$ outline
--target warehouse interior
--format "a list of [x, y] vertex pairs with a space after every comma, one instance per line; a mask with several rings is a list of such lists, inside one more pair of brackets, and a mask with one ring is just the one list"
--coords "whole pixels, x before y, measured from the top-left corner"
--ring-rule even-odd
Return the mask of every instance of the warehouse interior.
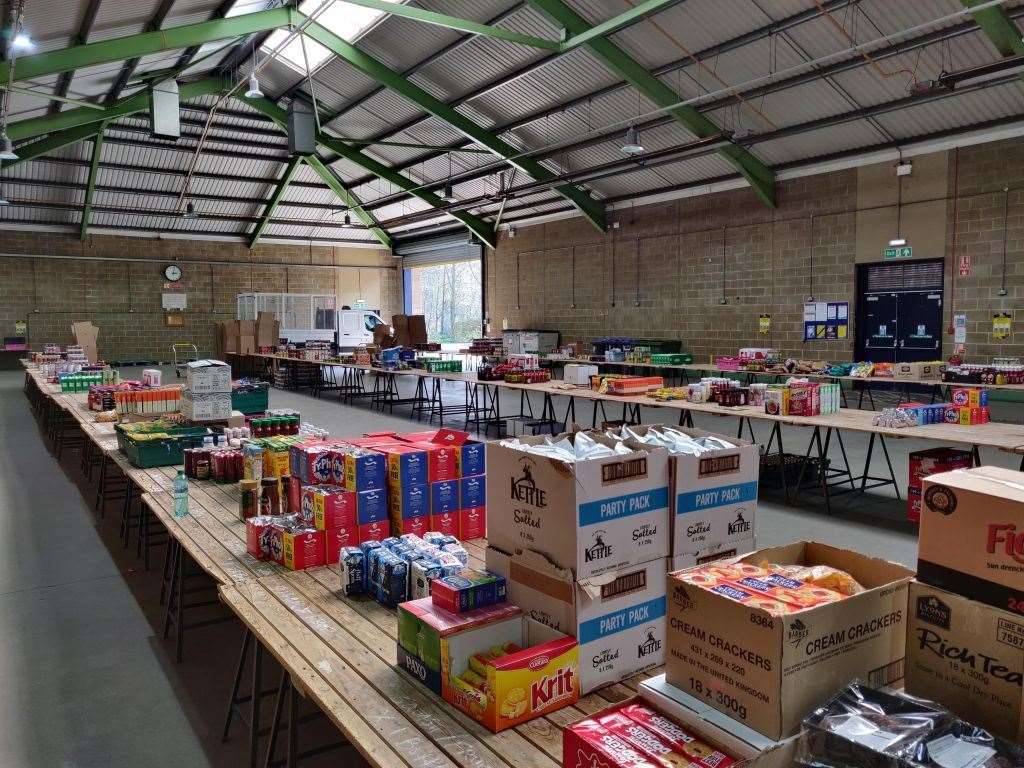
[[[675, 662], [673, 574], [797, 541], [850, 552], [907, 575], [898, 590], [900, 655], [863, 668], [865, 683], [935, 701], [941, 711], [986, 730], [971, 742], [986, 757], [1024, 766], [1023, 545], [1012, 543], [1016, 516], [1024, 518], [1024, 4], [1018, 0], [2, 0], [0, 66], [0, 765], [493, 765], [581, 768], [602, 711], [638, 702], [669, 714], [709, 747], [764, 767], [853, 764], [826, 762], [811, 711], [855, 677], [848, 669], [820, 675], [832, 687], [800, 705], [780, 696], [778, 721], [759, 721], [729, 695], [728, 673], [703, 684]], [[242, 507], [248, 476], [194, 475], [177, 442], [178, 459], [149, 466], [130, 456], [131, 424], [202, 425], [214, 448], [238, 451], [296, 432], [256, 423], [294, 418], [302, 439], [382, 452], [391, 461], [397, 439], [429, 452], [428, 433], [487, 446], [486, 535], [462, 522], [462, 566], [494, 575], [493, 553], [544, 558], [567, 574], [569, 593], [609, 592], [610, 574], [559, 560], [556, 542], [582, 533], [584, 501], [578, 522], [502, 551], [509, 482], [491, 473], [505, 449], [583, 463], [582, 440], [618, 442], [618, 452], [667, 448], [661, 609], [671, 628], [645, 629], [664, 657], [619, 674], [610, 649], [588, 653], [582, 626], [572, 701], [496, 733], [492, 724], [441, 693], [422, 688], [402, 648], [402, 608], [337, 588], [347, 572], [336, 551], [306, 570], [260, 556]], [[754, 457], [750, 511], [730, 509], [728, 540], [682, 545], [683, 460], [644, 429], [710, 434]], [[971, 696], [950, 669], [923, 683], [910, 646], [936, 605], [994, 623], [1017, 689], [993, 695], [1008, 711]], [[200, 416], [190, 364], [230, 365], [224, 415]], [[289, 442], [274, 515], [306, 521], [288, 489], [305, 503]], [[136, 411], [118, 392], [173, 389], [182, 406]], [[409, 502], [389, 473], [384, 526], [397, 541]], [[632, 765], [622, 753], [594, 751], [592, 766]], [[960, 535], [971, 566], [940, 561]], [[187, 481], [188, 518], [178, 513], [178, 468]], [[733, 535], [757, 507], [756, 540]], [[264, 397], [258, 412], [238, 409], [239, 396]]]

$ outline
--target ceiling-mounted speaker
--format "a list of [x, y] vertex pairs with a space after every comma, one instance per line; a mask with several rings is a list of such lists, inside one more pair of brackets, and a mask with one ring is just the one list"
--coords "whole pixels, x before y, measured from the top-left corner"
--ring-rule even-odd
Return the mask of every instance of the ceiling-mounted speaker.
[[151, 130], [154, 137], [163, 139], [176, 140], [181, 137], [180, 120], [180, 107], [178, 83], [173, 79], [152, 84], [150, 91], [150, 108]]
[[290, 103], [287, 110], [287, 125], [288, 147], [290, 154], [305, 155], [316, 154], [316, 123], [312, 104], [302, 99], [293, 99]]

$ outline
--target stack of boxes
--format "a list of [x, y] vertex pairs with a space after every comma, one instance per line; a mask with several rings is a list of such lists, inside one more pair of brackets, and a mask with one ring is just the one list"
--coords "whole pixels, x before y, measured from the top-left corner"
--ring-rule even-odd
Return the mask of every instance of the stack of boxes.
[[814, 416], [837, 413], [841, 406], [842, 393], [840, 384], [803, 381], [791, 382], [784, 386], [769, 386], [764, 393], [764, 408], [766, 413], [773, 415]]
[[995, 467], [978, 467], [934, 474], [923, 479], [917, 580], [910, 585], [905, 688], [908, 693], [937, 701], [956, 714], [1013, 742], [1024, 740], [1024, 701], [1021, 684], [1024, 677], [1024, 473]]
[[186, 384], [181, 401], [181, 412], [187, 420], [198, 422], [207, 421], [221, 421], [229, 419], [232, 413], [231, 394], [231, 367], [225, 363], [215, 360], [196, 360], [186, 364]]
[[923, 479], [930, 475], [959, 469], [970, 468], [973, 464], [973, 458], [970, 451], [943, 447], [913, 452], [909, 453], [909, 479], [907, 493], [907, 520], [916, 523], [920, 521]]
[[[544, 442], [542, 438], [524, 437], [517, 444], [487, 443], [489, 525], [486, 563], [489, 570], [506, 578], [509, 598], [528, 615], [555, 630], [577, 638], [580, 645], [580, 683], [583, 694], [664, 662], [666, 559], [670, 551], [668, 452], [663, 448], [642, 445], [624, 453], [569, 462], [530, 453], [521, 446]], [[596, 433], [584, 433], [610, 447], [616, 442]], [[576, 435], [565, 435], [557, 439], [576, 440]]]
[[990, 418], [987, 391], [976, 388], [957, 388], [952, 391], [952, 402], [931, 404], [905, 403], [899, 406], [901, 410], [913, 416], [919, 426], [938, 423], [970, 425], [989, 423]]

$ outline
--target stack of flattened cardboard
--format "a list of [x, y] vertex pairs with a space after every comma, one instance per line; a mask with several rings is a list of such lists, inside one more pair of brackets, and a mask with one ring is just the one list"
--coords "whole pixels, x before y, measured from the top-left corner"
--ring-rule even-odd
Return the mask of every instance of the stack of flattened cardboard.
[[255, 325], [255, 345], [258, 350], [277, 346], [280, 336], [280, 322], [273, 313], [267, 312], [259, 312], [257, 318]]
[[72, 322], [71, 329], [76, 342], [82, 348], [90, 362], [98, 362], [97, 346], [98, 328], [91, 321]]

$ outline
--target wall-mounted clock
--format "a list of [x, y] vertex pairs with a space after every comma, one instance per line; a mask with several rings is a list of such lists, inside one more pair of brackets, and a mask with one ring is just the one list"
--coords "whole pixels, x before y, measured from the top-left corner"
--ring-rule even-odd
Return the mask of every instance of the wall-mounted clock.
[[170, 264], [165, 267], [164, 272], [165, 278], [170, 282], [176, 282], [180, 280], [182, 276], [182, 270], [177, 264]]

